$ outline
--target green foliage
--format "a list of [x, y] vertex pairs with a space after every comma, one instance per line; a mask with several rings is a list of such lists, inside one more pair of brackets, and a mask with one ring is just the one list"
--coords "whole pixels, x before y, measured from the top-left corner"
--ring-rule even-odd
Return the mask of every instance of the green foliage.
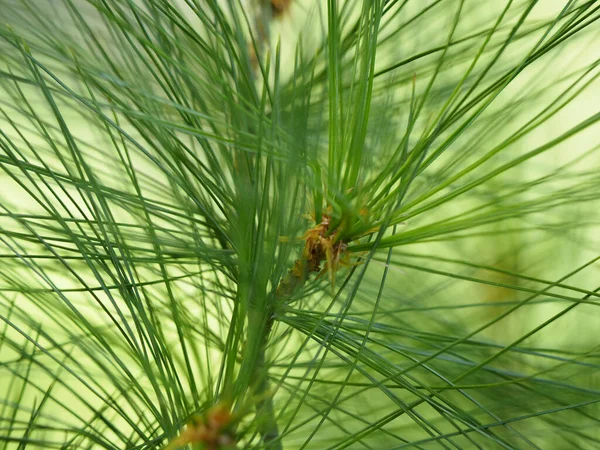
[[[160, 449], [189, 444], [195, 448], [281, 449], [600, 448], [598, 304], [600, 160], [599, 64], [600, 1], [474, 0], [403, 0], [351, 2], [297, 0], [283, 13], [266, 1], [167, 0], [0, 0], [0, 449]], [[201, 429], [219, 438], [188, 438]]]

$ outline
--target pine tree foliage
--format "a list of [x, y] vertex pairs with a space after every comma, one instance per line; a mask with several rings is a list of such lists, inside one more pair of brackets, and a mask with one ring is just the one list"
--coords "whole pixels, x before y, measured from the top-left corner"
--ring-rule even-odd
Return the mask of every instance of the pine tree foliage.
[[376, 0], [360, 2], [331, 0], [0, 0], [0, 449], [331, 449], [600, 449], [599, 231], [600, 137], [600, 2], [596, 0]]

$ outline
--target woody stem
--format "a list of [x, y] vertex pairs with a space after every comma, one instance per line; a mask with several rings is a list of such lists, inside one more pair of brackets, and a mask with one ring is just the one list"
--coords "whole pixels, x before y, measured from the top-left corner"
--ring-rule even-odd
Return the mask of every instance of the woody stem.
[[266, 450], [282, 450], [283, 448], [279, 436], [275, 413], [273, 405], [272, 396], [268, 391], [269, 387], [268, 378], [268, 369], [265, 363], [265, 352], [268, 339], [273, 323], [272, 314], [269, 312], [265, 326], [256, 361], [255, 384], [255, 388], [259, 398], [257, 405], [257, 415], [259, 422], [259, 431]]
[[[264, 331], [260, 339], [254, 375], [254, 385], [260, 400], [257, 405], [257, 416], [259, 420], [259, 431], [266, 449], [273, 450], [282, 450], [282, 445], [280, 439], [271, 395], [268, 394], [268, 369], [265, 363], [265, 351], [273, 323], [273, 310], [269, 309], [265, 316], [257, 315], [261, 319], [253, 320], [251, 314], [249, 326], [255, 326], [262, 327]], [[317, 271], [327, 254], [323, 247], [321, 231], [320, 229], [315, 245], [315, 238], [308, 238], [300, 260], [296, 260], [292, 269], [280, 280], [276, 292], [276, 297], [278, 302], [290, 297], [298, 289], [303, 286], [311, 271]]]
[[[266, 313], [266, 321], [258, 350], [254, 375], [254, 385], [260, 400], [257, 404], [257, 417], [259, 417], [259, 430], [261, 437], [266, 449], [273, 450], [281, 450], [283, 449], [280, 439], [273, 405], [272, 396], [268, 394], [268, 368], [265, 363], [265, 354], [269, 336], [273, 325], [273, 313], [272, 309]], [[294, 290], [302, 285], [306, 278], [302, 262], [296, 261], [293, 269], [288, 272], [281, 280], [278, 286], [276, 293], [277, 300], [280, 301], [291, 295]], [[250, 322], [249, 326], [262, 326], [262, 323], [254, 324]]]

